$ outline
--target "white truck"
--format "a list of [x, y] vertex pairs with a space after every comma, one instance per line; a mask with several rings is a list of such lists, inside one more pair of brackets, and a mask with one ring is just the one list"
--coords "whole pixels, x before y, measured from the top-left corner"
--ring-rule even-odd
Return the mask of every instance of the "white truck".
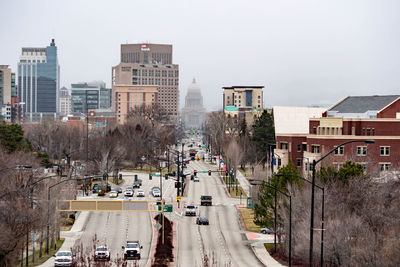
[[108, 246], [100, 246], [96, 247], [95, 255], [94, 257], [95, 261], [102, 260], [110, 261], [111, 255], [110, 256], [110, 252], [107, 247]]
[[140, 260], [141, 256], [141, 249], [144, 247], [140, 246], [139, 241], [127, 241], [126, 246], [122, 246], [122, 249], [124, 249], [124, 260], [133, 259]]

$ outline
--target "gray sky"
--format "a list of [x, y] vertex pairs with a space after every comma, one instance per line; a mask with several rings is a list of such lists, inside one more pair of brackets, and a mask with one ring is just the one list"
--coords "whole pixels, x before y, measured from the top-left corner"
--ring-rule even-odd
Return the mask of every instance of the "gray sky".
[[15, 72], [22, 46], [42, 47], [49, 45], [51, 38], [55, 38], [61, 67], [61, 85], [70, 88], [70, 84], [81, 81], [104, 80], [110, 87], [111, 79], [111, 66], [119, 64], [120, 43], [150, 42], [174, 44], [174, 63], [180, 64], [180, 75], [181, 107], [189, 84], [194, 76], [201, 87], [207, 110], [214, 110], [222, 107], [222, 86], [243, 85], [264, 85], [264, 105], [269, 107], [275, 105], [305, 106], [335, 103], [347, 95], [400, 94], [400, 1], [373, 0], [369, 1], [343, 0], [328, 1], [320, 0], [311, 1], [299, 0], [288, 1], [280, 0], [239, 1], [231, 0], [150, 0], [104, 1], [98, 0], [36, 1], [0, 0], [0, 17], [2, 22], [0, 28], [0, 64], [9, 64]]

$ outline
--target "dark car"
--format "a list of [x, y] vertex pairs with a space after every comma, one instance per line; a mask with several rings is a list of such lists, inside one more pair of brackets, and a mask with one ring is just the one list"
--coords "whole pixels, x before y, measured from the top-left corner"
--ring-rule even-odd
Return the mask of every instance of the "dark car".
[[201, 225], [209, 225], [209, 221], [207, 217], [202, 216], [198, 216], [200, 217], [197, 217], [196, 222], [196, 224]]
[[272, 229], [266, 228], [261, 228], [260, 232], [264, 234], [274, 234], [274, 231]]
[[142, 184], [141, 180], [138, 180], [133, 183], [133, 188], [140, 188], [140, 187]]
[[122, 193], [122, 188], [121, 187], [118, 187], [114, 188], [114, 191], [117, 191], [118, 193]]
[[195, 160], [195, 156], [191, 156], [191, 160], [194, 161]]

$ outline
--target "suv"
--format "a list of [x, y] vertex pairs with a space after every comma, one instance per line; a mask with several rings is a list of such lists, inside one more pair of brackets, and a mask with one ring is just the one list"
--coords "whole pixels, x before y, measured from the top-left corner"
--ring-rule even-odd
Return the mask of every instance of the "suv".
[[152, 192], [153, 197], [160, 197], [161, 195], [161, 193], [159, 189], [153, 189]]
[[185, 207], [185, 216], [196, 216], [196, 207], [193, 205], [189, 205]]
[[124, 260], [131, 259], [135, 259], [140, 260], [141, 256], [141, 249], [144, 247], [140, 246], [139, 241], [127, 241], [126, 246], [122, 246], [122, 249], [124, 249]]
[[98, 246], [100, 247], [96, 247], [95, 255], [94, 257], [95, 261], [99, 260], [103, 260], [110, 261], [111, 256], [109, 251], [107, 247], [105, 246]]
[[201, 195], [201, 205], [203, 206], [208, 205], [206, 206], [211, 206], [212, 204], [212, 196], [207, 196], [203, 195], [202, 197]]
[[54, 258], [55, 256], [55, 265], [53, 266], [72, 266], [73, 256], [71, 251], [60, 251], [53, 255]]

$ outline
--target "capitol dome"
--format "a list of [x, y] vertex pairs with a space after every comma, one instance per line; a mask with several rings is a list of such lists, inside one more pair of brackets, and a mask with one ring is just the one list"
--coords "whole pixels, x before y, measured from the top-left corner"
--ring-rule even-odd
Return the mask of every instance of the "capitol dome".
[[201, 96], [201, 90], [199, 86], [196, 82], [195, 77], [190, 85], [189, 85], [187, 94], [196, 93], [200, 94]]
[[197, 84], [194, 78], [192, 82], [188, 87], [187, 93], [185, 99], [185, 106], [182, 110], [182, 120], [186, 128], [196, 128], [200, 129], [203, 125], [205, 118], [205, 114], [206, 112], [203, 106], [203, 98], [201, 92], [200, 86]]

